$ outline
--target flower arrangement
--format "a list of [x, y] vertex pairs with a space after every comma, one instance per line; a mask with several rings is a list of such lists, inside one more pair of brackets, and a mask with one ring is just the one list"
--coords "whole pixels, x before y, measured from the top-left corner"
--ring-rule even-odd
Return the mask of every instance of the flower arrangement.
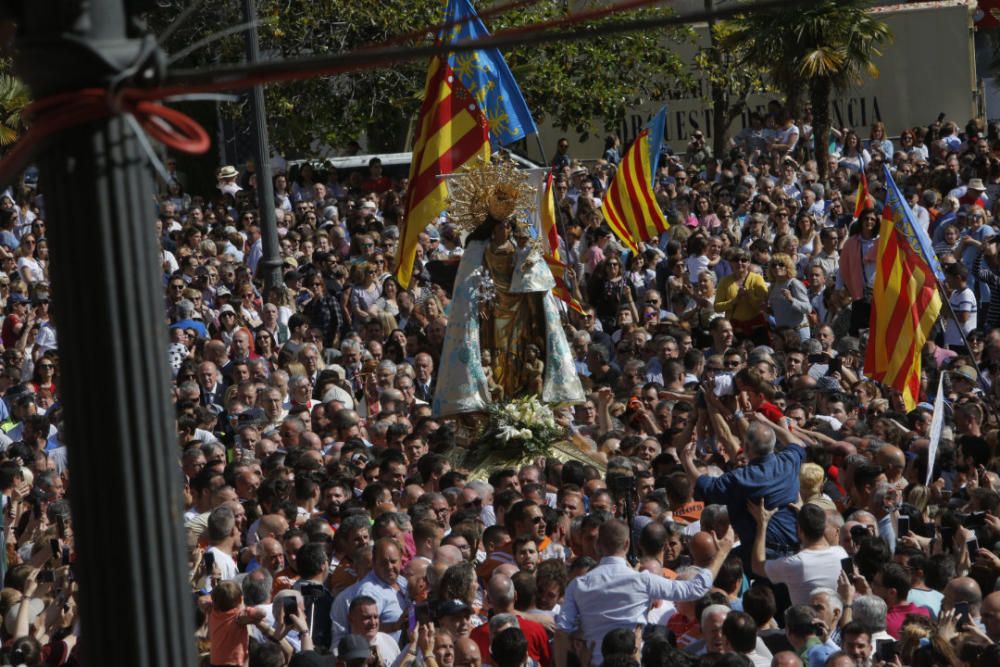
[[491, 404], [489, 408], [487, 423], [479, 440], [480, 446], [493, 447], [504, 450], [517, 450], [516, 454], [529, 455], [544, 455], [549, 449], [552, 443], [565, 436], [564, 429], [559, 426], [550, 407], [541, 402], [537, 396], [531, 395]]
[[479, 413], [477, 425], [467, 424], [467, 443], [455, 447], [446, 453], [452, 465], [469, 471], [470, 479], [487, 480], [492, 472], [505, 468], [516, 468], [524, 464], [537, 462], [539, 457], [550, 458], [560, 461], [578, 460], [594, 466], [599, 470], [606, 470], [604, 461], [594, 457], [591, 446], [581, 443], [556, 421], [553, 411], [535, 395], [491, 404], [485, 414]]

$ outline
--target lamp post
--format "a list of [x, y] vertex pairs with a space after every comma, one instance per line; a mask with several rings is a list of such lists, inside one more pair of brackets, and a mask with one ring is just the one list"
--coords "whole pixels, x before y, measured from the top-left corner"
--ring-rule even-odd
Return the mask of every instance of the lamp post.
[[[68, 447], [76, 556], [74, 572], [79, 585], [80, 646], [86, 663], [173, 667], [195, 664], [193, 606], [182, 526], [182, 483], [178, 465], [175, 421], [169, 393], [162, 271], [154, 230], [156, 215], [152, 175], [132, 127], [121, 115], [113, 115], [61, 133], [37, 155], [50, 235], [53, 322], [59, 327], [60, 395], [64, 410], [63, 434]], [[118, 75], [140, 79], [162, 73], [163, 54], [134, 21], [142, 3], [135, 0], [25, 0], [4, 3], [3, 11], [18, 23], [16, 68], [37, 99], [90, 87], [108, 88]]]
[[[256, 191], [260, 220], [262, 255], [257, 271], [264, 279], [266, 289], [282, 284], [282, 262], [279, 254], [273, 185], [270, 164], [270, 153], [263, 86], [255, 85], [250, 94], [251, 134], [253, 139], [256, 168]], [[243, 0], [244, 19], [248, 26], [245, 35], [246, 58], [249, 65], [259, 61], [259, 38], [257, 28], [257, 16], [254, 0]]]

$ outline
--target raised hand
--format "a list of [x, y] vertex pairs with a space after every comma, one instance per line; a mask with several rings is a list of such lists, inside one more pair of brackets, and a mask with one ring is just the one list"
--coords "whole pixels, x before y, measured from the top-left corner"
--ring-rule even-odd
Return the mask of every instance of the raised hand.
[[762, 497], [757, 503], [750, 501], [747, 502], [747, 509], [758, 525], [759, 526], [766, 526], [767, 524], [777, 511], [778, 509], [768, 510], [765, 505], [765, 501]]

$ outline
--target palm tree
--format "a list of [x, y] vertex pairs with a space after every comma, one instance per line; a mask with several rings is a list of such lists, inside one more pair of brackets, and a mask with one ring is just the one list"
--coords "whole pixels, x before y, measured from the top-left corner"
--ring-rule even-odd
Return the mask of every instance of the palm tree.
[[744, 48], [748, 63], [765, 68], [774, 82], [786, 95], [786, 103], [797, 116], [803, 91], [807, 92], [812, 107], [816, 162], [821, 180], [826, 181], [830, 120], [830, 97], [835, 92], [841, 92], [862, 82], [864, 75], [878, 77], [878, 70], [873, 59], [881, 55], [880, 46], [891, 40], [891, 34], [886, 24], [870, 13], [871, 0], [815, 0], [798, 8], [748, 13], [735, 19], [738, 27], [732, 32], [732, 39]]
[[22, 133], [23, 129], [21, 116], [23, 109], [31, 102], [27, 87], [18, 79], [10, 74], [0, 73], [0, 150], [14, 143]]

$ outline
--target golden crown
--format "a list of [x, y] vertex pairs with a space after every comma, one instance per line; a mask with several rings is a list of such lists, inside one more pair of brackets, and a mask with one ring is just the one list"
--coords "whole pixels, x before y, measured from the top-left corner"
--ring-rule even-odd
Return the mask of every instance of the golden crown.
[[499, 220], [505, 220], [515, 215], [518, 223], [524, 224], [535, 206], [536, 189], [526, 184], [528, 176], [517, 168], [513, 161], [497, 159], [490, 161], [481, 158], [448, 180], [449, 193], [448, 214], [454, 224], [470, 233], [490, 217]]

